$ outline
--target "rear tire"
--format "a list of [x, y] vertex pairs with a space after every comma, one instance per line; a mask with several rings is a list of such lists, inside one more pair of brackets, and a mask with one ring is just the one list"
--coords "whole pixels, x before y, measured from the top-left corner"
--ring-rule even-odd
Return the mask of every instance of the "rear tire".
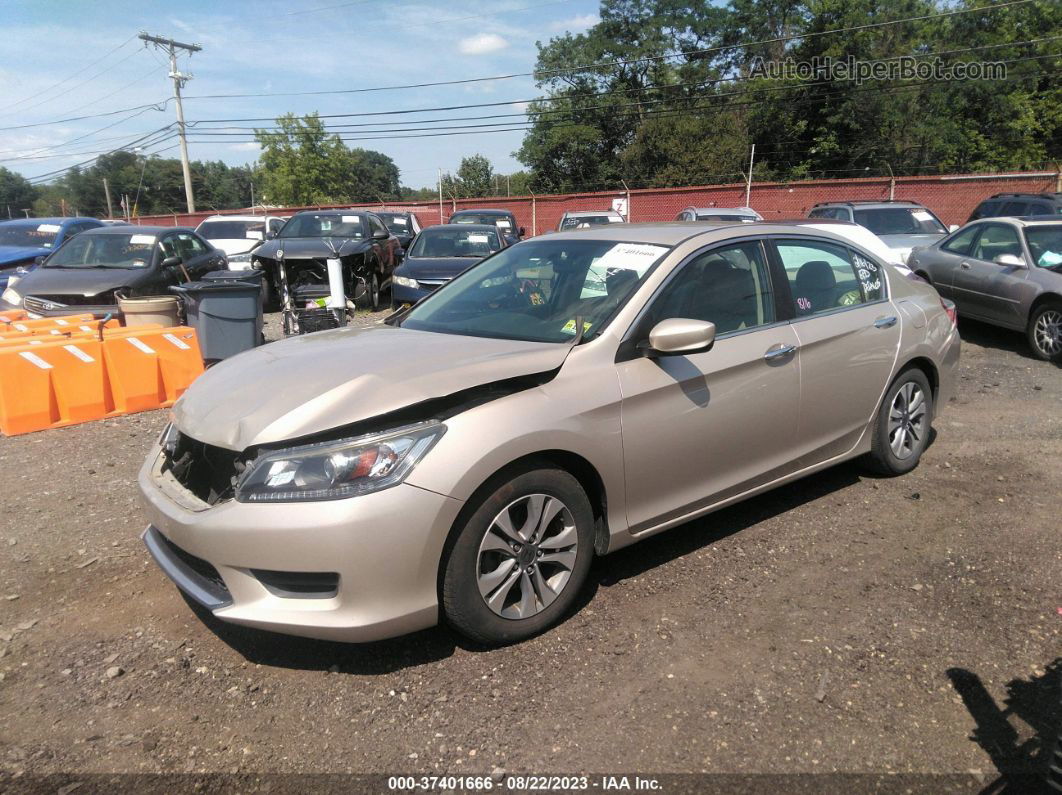
[[358, 302], [361, 307], [373, 312], [379, 311], [380, 305], [380, 295], [381, 293], [378, 274], [374, 271], [366, 284], [366, 290]]
[[881, 475], [892, 476], [904, 474], [912, 470], [917, 466], [929, 440], [933, 418], [933, 392], [927, 376], [920, 368], [912, 367], [900, 373], [887, 391], [874, 420], [870, 452], [865, 460], [868, 468]]
[[577, 480], [570, 473], [554, 468], [530, 468], [494, 485], [459, 529], [444, 557], [441, 599], [444, 617], [457, 631], [475, 641], [488, 645], [504, 645], [525, 639], [556, 625], [567, 613], [585, 583], [593, 557], [594, 517], [588, 498]]
[[1055, 362], [1062, 361], [1062, 303], [1051, 301], [1038, 305], [1030, 317], [1026, 332], [1028, 343], [1034, 354], [1042, 360]]

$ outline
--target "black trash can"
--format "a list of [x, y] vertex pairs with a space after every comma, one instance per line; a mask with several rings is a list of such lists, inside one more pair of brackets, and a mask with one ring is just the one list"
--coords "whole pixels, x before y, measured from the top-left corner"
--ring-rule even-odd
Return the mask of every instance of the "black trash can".
[[169, 288], [182, 299], [187, 324], [196, 330], [204, 361], [217, 361], [258, 346], [262, 340], [261, 281], [248, 279], [239, 280], [214, 279], [187, 283]]

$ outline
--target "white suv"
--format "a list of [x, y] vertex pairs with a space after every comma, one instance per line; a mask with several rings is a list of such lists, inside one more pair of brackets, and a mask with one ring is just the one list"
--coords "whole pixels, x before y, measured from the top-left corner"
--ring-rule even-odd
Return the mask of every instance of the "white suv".
[[275, 237], [286, 221], [288, 217], [253, 215], [216, 215], [203, 220], [196, 229], [197, 233], [208, 240], [216, 248], [223, 250], [227, 255], [230, 268], [234, 270], [246, 270], [251, 268], [251, 259], [250, 252], [264, 240]]

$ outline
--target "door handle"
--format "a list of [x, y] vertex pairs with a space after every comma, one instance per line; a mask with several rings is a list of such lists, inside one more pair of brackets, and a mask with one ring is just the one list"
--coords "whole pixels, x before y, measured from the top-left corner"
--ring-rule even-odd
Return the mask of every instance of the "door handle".
[[763, 358], [767, 361], [774, 361], [788, 356], [797, 350], [795, 345], [782, 345], [779, 347], [773, 347], [766, 352]]
[[969, 270], [971, 267], [970, 263], [966, 261], [962, 261], [961, 263], [960, 261], [960, 268], [965, 270]]
[[897, 323], [897, 316], [883, 316], [876, 319], [873, 324], [875, 328], [889, 328], [893, 326]]

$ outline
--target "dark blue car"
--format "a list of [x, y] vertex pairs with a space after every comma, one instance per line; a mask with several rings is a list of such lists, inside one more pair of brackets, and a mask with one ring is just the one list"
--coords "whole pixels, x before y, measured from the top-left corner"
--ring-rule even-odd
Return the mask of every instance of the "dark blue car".
[[48, 255], [68, 239], [87, 229], [100, 227], [104, 224], [97, 219], [76, 217], [38, 218], [0, 221], [0, 291], [7, 288], [9, 279], [20, 268], [31, 269], [38, 257]]
[[417, 235], [407, 252], [405, 260], [394, 272], [392, 279], [392, 308], [415, 303], [471, 266], [507, 245], [506, 239], [493, 224], [462, 224], [439, 225], [425, 228]]

